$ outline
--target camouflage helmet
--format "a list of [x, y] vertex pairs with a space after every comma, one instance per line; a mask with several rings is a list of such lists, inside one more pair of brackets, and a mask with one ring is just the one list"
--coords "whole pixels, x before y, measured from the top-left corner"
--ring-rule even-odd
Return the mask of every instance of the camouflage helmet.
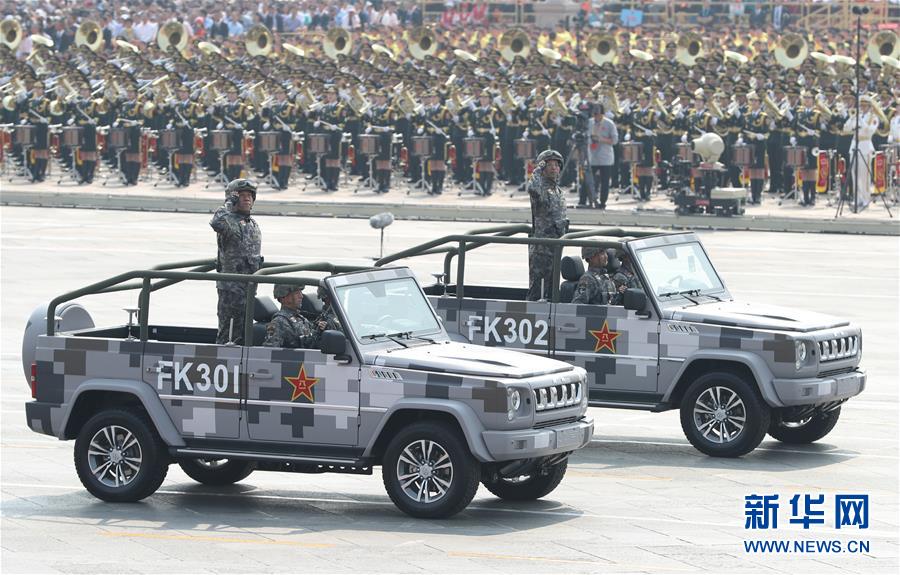
[[537, 156], [536, 161], [537, 164], [551, 160], [555, 160], [559, 162], [561, 167], [563, 163], [563, 158], [561, 154], [553, 149], [548, 149], [543, 151]]
[[605, 249], [603, 247], [595, 246], [583, 246], [581, 249], [581, 257], [587, 261], [594, 257], [597, 253], [605, 253]]
[[240, 192], [245, 191], [249, 191], [255, 201], [257, 194], [257, 185], [251, 180], [244, 178], [237, 178], [228, 183], [226, 190], [226, 198], [236, 195]]
[[294, 284], [277, 284], [274, 286], [273, 293], [274, 297], [278, 300], [287, 296], [293, 292], [302, 290], [302, 286]]

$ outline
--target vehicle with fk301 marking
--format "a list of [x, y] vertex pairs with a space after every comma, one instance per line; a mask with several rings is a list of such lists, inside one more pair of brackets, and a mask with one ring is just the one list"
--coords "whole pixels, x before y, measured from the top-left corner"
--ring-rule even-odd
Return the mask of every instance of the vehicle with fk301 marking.
[[[177, 462], [191, 478], [213, 486], [243, 481], [253, 470], [369, 474], [380, 464], [385, 488], [397, 507], [415, 517], [448, 517], [467, 507], [480, 483], [498, 497], [514, 501], [541, 498], [557, 487], [566, 472], [568, 455], [590, 442], [594, 422], [586, 415], [585, 370], [553, 359], [452, 341], [411, 272], [405, 268], [360, 268], [266, 263], [254, 276], [214, 273], [215, 261], [201, 260], [130, 272], [60, 296], [33, 311], [23, 341], [23, 366], [30, 379], [33, 401], [26, 403], [27, 424], [33, 431], [75, 441], [74, 460], [78, 476], [90, 494], [107, 501], [137, 501], [150, 495], [163, 483], [170, 462]], [[245, 282], [248, 290], [244, 340], [252, 345], [216, 344], [216, 317], [209, 317], [209, 328], [151, 323], [151, 303], [162, 289], [181, 282], [204, 282], [212, 299], [215, 280]], [[321, 280], [343, 331], [322, 331], [319, 349], [289, 349], [262, 346], [267, 324], [277, 310], [271, 299], [256, 292], [273, 284], [319, 285]], [[76, 297], [139, 289], [138, 307], [129, 311], [128, 324], [99, 328]], [[317, 295], [305, 295], [301, 310], [313, 316], [322, 309]], [[311, 271], [332, 274], [324, 278], [292, 275]], [[200, 299], [195, 308], [215, 307]]]
[[[602, 228], [575, 230], [559, 239], [530, 238], [530, 225], [507, 225], [448, 236], [382, 258], [375, 265], [387, 265], [415, 256], [444, 254], [444, 266], [436, 284], [424, 288], [449, 333], [462, 340], [500, 349], [515, 349], [562, 360], [587, 371], [589, 406], [657, 411], [679, 409], [683, 431], [694, 447], [711, 456], [736, 457], [751, 452], [767, 434], [786, 443], [810, 443], [827, 435], [837, 423], [843, 403], [864, 390], [866, 375], [861, 368], [862, 331], [841, 318], [799, 310], [735, 301], [724, 284], [696, 234]], [[473, 278], [467, 262], [527, 261], [526, 248], [530, 244], [556, 247], [551, 301], [526, 301], [526, 288], [490, 285]], [[563, 249], [584, 246], [607, 248], [610, 276], [627, 259], [640, 287], [626, 288], [619, 305], [571, 304], [578, 281], [585, 272], [581, 257], [563, 256]]]

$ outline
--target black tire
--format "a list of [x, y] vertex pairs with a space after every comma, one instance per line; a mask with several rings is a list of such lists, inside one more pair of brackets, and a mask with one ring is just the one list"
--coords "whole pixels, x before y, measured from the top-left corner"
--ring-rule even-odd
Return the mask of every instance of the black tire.
[[137, 502], [154, 493], [162, 483], [168, 471], [169, 459], [166, 447], [149, 418], [144, 413], [122, 409], [109, 409], [96, 414], [82, 428], [77, 436], [74, 451], [74, 462], [79, 479], [88, 491], [97, 498], [110, 502]]
[[251, 474], [255, 468], [255, 463], [250, 461], [223, 459], [210, 459], [198, 458], [196, 459], [181, 459], [177, 462], [181, 468], [189, 477], [202, 484], [213, 486], [222, 486], [240, 482]]
[[539, 499], [551, 493], [559, 484], [565, 475], [567, 468], [567, 459], [551, 467], [546, 474], [533, 474], [514, 479], [495, 478], [482, 480], [482, 484], [493, 494], [502, 499], [514, 501], [523, 501]]
[[[681, 402], [681, 422], [684, 433], [694, 447], [705, 454], [716, 457], [739, 457], [752, 451], [760, 444], [770, 426], [771, 412], [760, 396], [754, 384], [736, 374], [728, 372], [713, 372], [701, 376], [689, 386]], [[723, 409], [712, 409], [715, 405]]]
[[827, 412], [818, 412], [807, 421], [801, 424], [793, 424], [789, 422], [784, 422], [779, 418], [773, 418], [768, 431], [769, 435], [779, 441], [790, 444], [806, 444], [814, 442], [824, 437], [833, 430], [839, 419], [841, 408]]
[[[440, 422], [422, 422], [410, 425], [397, 433], [387, 446], [382, 463], [382, 476], [387, 493], [398, 508], [409, 515], [419, 518], [446, 518], [458, 513], [470, 503], [478, 488], [480, 477], [480, 466], [471, 454], [465, 440], [454, 427]], [[410, 453], [416, 460], [428, 465], [418, 469], [408, 463]], [[442, 490], [434, 501], [429, 501], [425, 491], [430, 492], [435, 489]], [[427, 501], [416, 500], [407, 490], [415, 491], [418, 486], [420, 493], [416, 494]], [[405, 485], [400, 481], [400, 476], [411, 477]], [[411, 448], [402, 461], [401, 456], [407, 448]], [[426, 451], [419, 442], [423, 442], [431, 452]], [[449, 459], [449, 467], [442, 462]]]

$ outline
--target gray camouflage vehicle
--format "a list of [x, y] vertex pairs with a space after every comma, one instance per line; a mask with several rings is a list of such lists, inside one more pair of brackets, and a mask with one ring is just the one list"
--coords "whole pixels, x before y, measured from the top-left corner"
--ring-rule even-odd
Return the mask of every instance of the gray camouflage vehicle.
[[[444, 254], [444, 269], [425, 290], [451, 336], [485, 346], [520, 350], [559, 359], [587, 370], [590, 406], [658, 411], [679, 409], [684, 433], [695, 448], [711, 456], [734, 457], [750, 453], [767, 435], [787, 443], [810, 443], [827, 435], [837, 423], [843, 403], [864, 390], [867, 375], [859, 367], [863, 342], [860, 329], [839, 318], [799, 310], [734, 301], [696, 234], [602, 228], [575, 230], [558, 240], [529, 238], [530, 225], [508, 225], [440, 238], [378, 260], [376, 266], [427, 254]], [[526, 288], [478, 284], [467, 275], [466, 263], [473, 255], [497, 261], [511, 258], [508, 248], [502, 257], [495, 256], [497, 245], [526, 247], [529, 243], [556, 246], [555, 270], [551, 301], [526, 301]], [[570, 303], [584, 268], [580, 257], [562, 256], [563, 247], [600, 246], [611, 252], [609, 272], [620, 265], [616, 253], [627, 256], [642, 287], [626, 289], [621, 305], [582, 305]], [[516, 261], [527, 261], [524, 248]]]
[[[415, 517], [448, 517], [467, 507], [481, 482], [494, 495], [507, 500], [530, 500], [548, 495], [564, 477], [570, 453], [588, 444], [594, 429], [586, 407], [585, 370], [553, 359], [451, 341], [412, 273], [406, 268], [365, 269], [322, 265], [268, 264], [253, 276], [213, 273], [214, 261], [202, 260], [130, 272], [56, 298], [32, 313], [23, 341], [23, 366], [30, 377], [33, 401], [26, 403], [27, 424], [33, 431], [75, 441], [74, 458], [77, 474], [89, 493], [109, 502], [136, 501], [151, 495], [163, 482], [170, 462], [177, 462], [190, 477], [207, 485], [225, 485], [245, 479], [253, 470], [369, 474], [380, 464], [385, 488], [398, 508]], [[184, 280], [248, 282], [245, 340], [253, 345], [216, 344], [216, 317], [211, 314], [209, 328], [154, 324], [149, 321], [151, 293]], [[277, 309], [267, 296], [256, 297], [257, 289], [277, 282], [316, 286], [321, 278], [279, 275], [311, 270], [330, 274], [323, 281], [344, 331], [323, 331], [319, 350], [262, 347], [265, 326]], [[136, 323], [98, 328], [76, 297], [133, 289], [140, 290]], [[306, 294], [303, 310], [314, 316], [322, 307], [315, 295]]]

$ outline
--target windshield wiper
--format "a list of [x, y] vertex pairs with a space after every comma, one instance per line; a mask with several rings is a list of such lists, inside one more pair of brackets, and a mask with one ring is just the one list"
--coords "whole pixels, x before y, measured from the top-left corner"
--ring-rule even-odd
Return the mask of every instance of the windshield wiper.
[[695, 305], [699, 302], [687, 296], [691, 295], [698, 296], [700, 295], [700, 289], [693, 289], [691, 290], [686, 290], [674, 292], [667, 292], [659, 295], [658, 297], [667, 297], [677, 295], [681, 296], [688, 300]]
[[383, 333], [375, 334], [371, 334], [363, 337], [362, 339], [373, 340], [381, 338], [387, 338], [396, 343], [404, 348], [408, 348], [408, 345], [397, 339], [398, 336], [402, 337], [406, 336], [408, 338], [410, 332], [398, 332], [391, 334]]
[[725, 301], [720, 297], [712, 294], [706, 293], [708, 294], [703, 294], [701, 295], [715, 299], [715, 300], [720, 302]]

